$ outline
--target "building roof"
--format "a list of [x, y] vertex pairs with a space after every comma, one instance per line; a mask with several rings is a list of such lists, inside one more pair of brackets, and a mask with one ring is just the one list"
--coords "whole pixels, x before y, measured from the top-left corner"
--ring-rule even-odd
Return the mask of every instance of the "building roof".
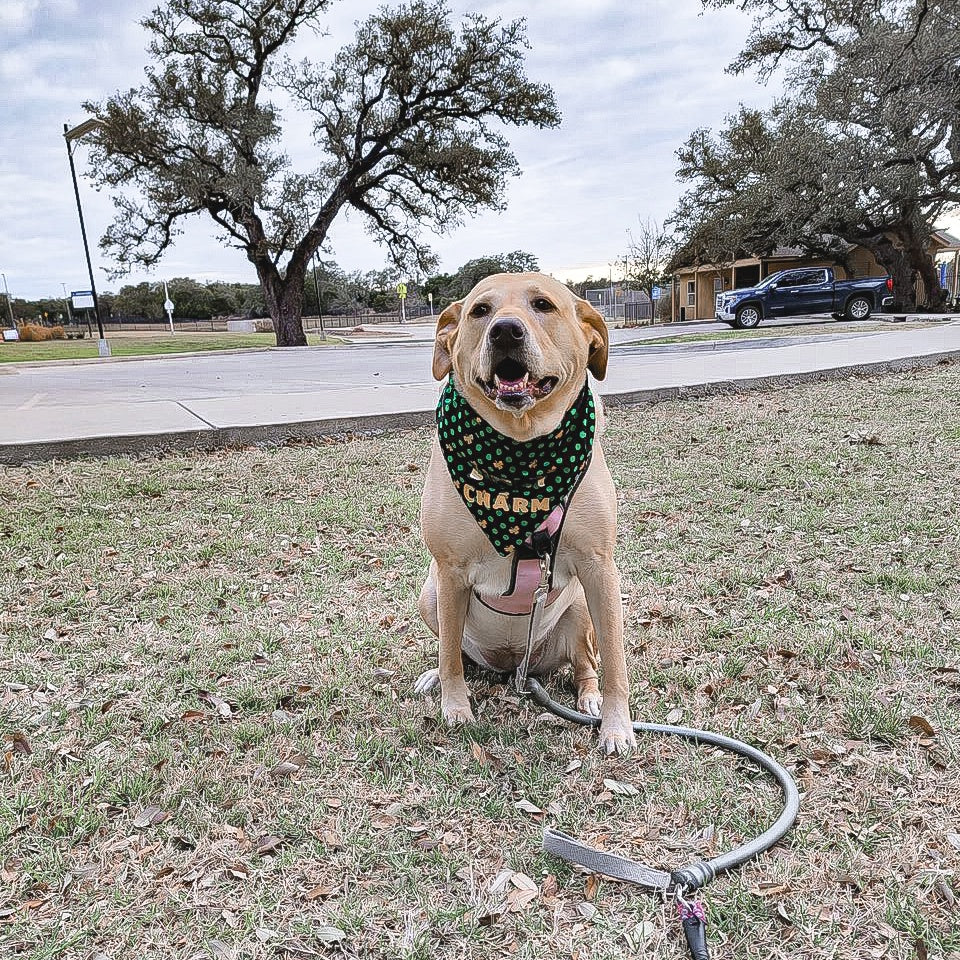
[[940, 229], [933, 231], [932, 238], [941, 245], [941, 252], [948, 250], [956, 250], [960, 251], [960, 238], [958, 238], [946, 230]]

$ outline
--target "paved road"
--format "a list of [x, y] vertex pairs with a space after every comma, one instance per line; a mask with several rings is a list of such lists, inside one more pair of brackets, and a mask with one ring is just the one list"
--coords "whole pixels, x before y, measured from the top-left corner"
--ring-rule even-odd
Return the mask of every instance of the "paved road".
[[[160, 357], [127, 362], [19, 365], [0, 365], [0, 395], [4, 404], [19, 410], [110, 403], [134, 403], [160, 400], [182, 402], [216, 398], [248, 396], [252, 392], [264, 394], [294, 394], [320, 390], [344, 390], [363, 383], [371, 387], [431, 385], [430, 368], [433, 327], [420, 324], [404, 327], [380, 328], [385, 334], [393, 332], [405, 338], [399, 342], [364, 342], [334, 349], [321, 347], [284, 351], [259, 351], [236, 354], [199, 353], [184, 357]], [[703, 323], [611, 330], [612, 355], [664, 355], [689, 351], [709, 353], [742, 349], [768, 348], [791, 343], [814, 342], [811, 334], [795, 339], [768, 338], [643, 347], [644, 340], [730, 329], [724, 323]], [[779, 321], [768, 325], [789, 328], [812, 325], [830, 327], [822, 321], [810, 320], [802, 323]], [[856, 334], [825, 334], [817, 339], [849, 338]]]
[[[25, 459], [148, 449], [164, 445], [208, 446], [366, 429], [391, 428], [430, 421], [439, 388], [430, 375], [429, 329], [400, 344], [257, 351], [253, 353], [31, 367], [0, 366], [0, 462], [17, 463]], [[872, 371], [917, 366], [945, 357], [960, 358], [959, 322], [885, 333], [789, 336], [750, 341], [657, 346], [637, 344], [637, 331], [616, 331], [607, 378], [597, 388], [612, 402], [631, 402], [822, 378], [855, 368]]]

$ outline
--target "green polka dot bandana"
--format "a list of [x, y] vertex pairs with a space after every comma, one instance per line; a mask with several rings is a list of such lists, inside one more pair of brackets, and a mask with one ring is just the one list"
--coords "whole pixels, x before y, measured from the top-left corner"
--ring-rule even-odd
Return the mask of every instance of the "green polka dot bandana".
[[507, 556], [523, 543], [557, 506], [566, 504], [590, 459], [596, 425], [596, 411], [591, 391], [586, 384], [557, 429], [550, 434], [524, 442], [518, 442], [498, 432], [478, 415], [458, 391], [451, 376], [438, 402], [437, 420], [440, 443], [450, 475], [462, 499], [498, 553]]

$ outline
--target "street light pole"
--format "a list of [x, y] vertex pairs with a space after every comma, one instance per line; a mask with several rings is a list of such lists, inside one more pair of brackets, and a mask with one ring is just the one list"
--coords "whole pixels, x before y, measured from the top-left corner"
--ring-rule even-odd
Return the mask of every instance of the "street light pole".
[[16, 329], [16, 325], [12, 309], [12, 304], [5, 274], [0, 274], [3, 279], [4, 288], [10, 320], [11, 328]]
[[609, 288], [611, 311], [611, 319], [615, 321], [616, 319], [616, 310], [614, 297], [613, 274], [613, 264], [608, 262], [609, 274]]
[[104, 333], [87, 238], [73, 156], [72, 143], [100, 125], [100, 120], [89, 119], [71, 129], [65, 122], [63, 126], [69, 163], [75, 195], [82, 237], [90, 282], [94, 313], [96, 318], [99, 336], [99, 356], [104, 357], [110, 357], [110, 348]]

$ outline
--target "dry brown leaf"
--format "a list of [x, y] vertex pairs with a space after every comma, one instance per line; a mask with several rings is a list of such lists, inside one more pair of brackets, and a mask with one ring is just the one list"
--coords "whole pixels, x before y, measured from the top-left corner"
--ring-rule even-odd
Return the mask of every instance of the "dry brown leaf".
[[29, 755], [33, 752], [25, 735], [19, 732], [15, 732], [7, 735], [7, 739], [11, 743], [12, 754]]
[[623, 796], [636, 796], [640, 793], [639, 789], [631, 784], [607, 778], [605, 778], [602, 783], [611, 793]]
[[259, 839], [255, 847], [255, 853], [262, 855], [276, 851], [284, 842], [282, 837], [267, 834]]
[[319, 899], [324, 899], [332, 895], [338, 891], [336, 887], [324, 884], [318, 884], [307, 891], [304, 895], [304, 899], [308, 901], [313, 901]]
[[511, 884], [518, 889], [530, 891], [538, 893], [538, 886], [530, 877], [520, 872], [514, 872], [510, 878]]
[[538, 890], [516, 889], [507, 894], [507, 904], [508, 912], [513, 913], [521, 912], [531, 905], [538, 897]]
[[937, 732], [928, 719], [923, 716], [918, 714], [914, 714], [909, 717], [908, 724], [911, 728], [920, 732], [928, 736], [936, 736]]
[[132, 826], [137, 829], [145, 829], [169, 819], [170, 814], [157, 805], [150, 805], [143, 809], [132, 821]]
[[223, 941], [218, 939], [213, 939], [207, 942], [207, 948], [213, 960], [235, 960], [236, 956], [235, 950]]
[[270, 776], [280, 777], [291, 776], [300, 770], [300, 766], [290, 760], [284, 760], [275, 765], [270, 771]]
[[503, 869], [494, 877], [489, 886], [488, 890], [491, 895], [496, 895], [501, 893], [506, 889], [510, 882], [513, 872], [511, 869]]

